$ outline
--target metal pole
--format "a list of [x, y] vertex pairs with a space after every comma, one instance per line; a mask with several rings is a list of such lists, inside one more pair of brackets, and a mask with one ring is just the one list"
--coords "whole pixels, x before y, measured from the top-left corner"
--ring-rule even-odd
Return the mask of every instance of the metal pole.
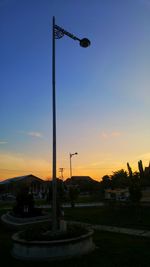
[[53, 168], [52, 187], [52, 224], [52, 228], [54, 232], [57, 230], [57, 193], [56, 174], [56, 105], [55, 86], [55, 17], [53, 17], [53, 28], [52, 32], [53, 36], [52, 37], [52, 102], [53, 120]]
[[[52, 169], [53, 167], [52, 174], [52, 228], [55, 233], [58, 229], [59, 225], [58, 226], [57, 209], [57, 188], [56, 169], [56, 105], [55, 86], [55, 36], [55, 30], [59, 30], [61, 34], [59, 34], [57, 38], [59, 39], [60, 38], [63, 36], [62, 33], [67, 35], [73, 39], [79, 41], [81, 46], [83, 47], [87, 47], [90, 45], [90, 41], [86, 38], [80, 39], [75, 36], [72, 34], [66, 31], [62, 28], [55, 24], [55, 18], [53, 15], [53, 20], [52, 27], [53, 25], [52, 34], [52, 103], [53, 123], [53, 158]], [[72, 173], [71, 158], [74, 154], [70, 154], [70, 177], [72, 177]]]
[[71, 160], [72, 154], [70, 152], [70, 179], [72, 176], [72, 167]]

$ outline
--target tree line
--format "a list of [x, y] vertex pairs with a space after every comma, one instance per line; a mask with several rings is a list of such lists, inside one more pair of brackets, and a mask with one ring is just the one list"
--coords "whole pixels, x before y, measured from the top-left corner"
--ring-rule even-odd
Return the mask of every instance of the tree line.
[[102, 177], [101, 185], [101, 189], [103, 190], [110, 189], [115, 189], [119, 188], [123, 189], [124, 188], [129, 188], [130, 198], [133, 202], [139, 201], [141, 199], [142, 195], [142, 188], [148, 186], [150, 186], [150, 164], [149, 167], [144, 168], [143, 165], [142, 160], [138, 161], [138, 170], [140, 171], [133, 172], [131, 167], [129, 163], [127, 163], [127, 171], [126, 171], [123, 169], [113, 172], [113, 174], [111, 175], [106, 175]]

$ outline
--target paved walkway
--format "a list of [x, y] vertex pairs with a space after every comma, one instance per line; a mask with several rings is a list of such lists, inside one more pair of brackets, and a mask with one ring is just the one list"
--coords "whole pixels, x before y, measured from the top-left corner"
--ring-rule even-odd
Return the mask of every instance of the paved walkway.
[[75, 222], [77, 223], [88, 226], [96, 230], [98, 230], [112, 232], [126, 234], [131, 235], [143, 237], [150, 237], [150, 231], [147, 230], [135, 229], [126, 228], [113, 226], [99, 225], [90, 224], [81, 222]]
[[[96, 207], [104, 206], [104, 203], [102, 202], [94, 202], [92, 203], [75, 203], [75, 207], [95, 207], [98, 206]], [[66, 203], [61, 206], [64, 208], [70, 208], [71, 206], [71, 204], [70, 203]], [[39, 206], [38, 204], [38, 207], [43, 208], [50, 208], [51, 207], [50, 203], [49, 205], [41, 205]]]

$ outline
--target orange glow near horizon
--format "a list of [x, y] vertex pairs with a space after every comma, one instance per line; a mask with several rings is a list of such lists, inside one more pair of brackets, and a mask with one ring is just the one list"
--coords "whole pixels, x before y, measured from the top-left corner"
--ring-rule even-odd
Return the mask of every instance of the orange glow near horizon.
[[[126, 164], [121, 164], [123, 165], [115, 164], [117, 165], [111, 164], [113, 165], [109, 165], [102, 168], [96, 166], [95, 168], [90, 166], [79, 166], [81, 167], [76, 166], [72, 169], [73, 173], [73, 176], [89, 176], [94, 179], [98, 181], [100, 181], [103, 176], [106, 175], [112, 175], [112, 173], [120, 169], [123, 169], [127, 171], [127, 167]], [[51, 171], [46, 170], [45, 165], [44, 163], [40, 170], [38, 164], [36, 169], [34, 165], [33, 168], [28, 169], [20, 170], [19, 166], [17, 171], [17, 165], [16, 167], [13, 171], [13, 169], [1, 169], [0, 174], [0, 181], [10, 178], [32, 174], [44, 180], [51, 180]], [[69, 168], [64, 168], [64, 174], [63, 172], [64, 180], [68, 178], [69, 178]], [[137, 166], [137, 162], [136, 164], [132, 164], [131, 162], [130, 166], [131, 166], [133, 171], [137, 171], [138, 170]], [[58, 176], [60, 179], [60, 174], [58, 170], [57, 174], [57, 178]], [[146, 165], [144, 165], [146, 163], [142, 162], [144, 166], [148, 166], [148, 164]], [[6, 165], [9, 166], [9, 163]]]
[[[142, 153], [139, 147], [139, 151], [132, 152], [133, 147], [131, 147], [131, 152], [130, 150], [126, 151], [126, 146], [121, 144], [112, 142], [112, 144], [108, 139], [108, 135], [105, 134], [105, 147], [101, 142], [101, 151], [107, 151], [109, 145], [110, 152], [108, 153], [104, 152], [98, 153], [95, 147], [89, 154], [85, 149], [84, 151], [78, 150], [79, 155], [72, 158], [72, 176], [89, 176], [94, 179], [100, 181], [104, 175], [110, 175], [114, 172], [120, 169], [127, 170], [127, 163], [128, 161], [133, 171], [138, 171], [138, 161], [142, 159], [143, 167], [149, 166], [150, 152]], [[52, 160], [47, 156], [44, 157], [38, 153], [38, 157], [33, 155], [22, 154], [10, 152], [0, 152], [0, 180], [25, 175], [32, 174], [43, 179], [48, 179], [46, 178], [52, 176], [51, 164]], [[61, 177], [60, 176], [59, 168], [65, 168], [63, 173], [64, 179], [70, 177], [69, 160], [69, 154], [67, 153], [59, 152], [57, 162], [57, 177]], [[122, 153], [122, 149], [124, 149], [124, 153]], [[118, 147], [116, 152], [115, 147]], [[100, 145], [97, 149], [99, 150]]]

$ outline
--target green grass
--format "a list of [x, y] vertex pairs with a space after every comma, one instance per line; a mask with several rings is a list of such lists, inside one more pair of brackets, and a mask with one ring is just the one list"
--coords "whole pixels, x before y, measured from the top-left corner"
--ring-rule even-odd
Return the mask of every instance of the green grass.
[[[72, 208], [68, 208], [64, 209], [65, 213], [65, 219], [69, 220], [80, 221], [89, 223], [94, 224], [98, 224], [114, 226], [130, 228], [141, 229], [145, 229], [150, 230], [150, 207], [146, 206], [142, 206], [138, 208], [134, 207], [135, 206], [117, 205], [104, 205], [106, 206], [96, 207], [91, 207], [77, 208], [77, 207], [73, 209]], [[51, 212], [51, 209], [47, 209], [48, 212]]]
[[0, 201], [0, 210], [3, 209], [9, 209], [13, 207], [14, 206], [14, 202], [10, 201]]
[[39, 206], [44, 205], [48, 205], [49, 204], [47, 200], [45, 199], [36, 199], [35, 201], [35, 205]]
[[150, 230], [150, 207], [141, 207], [138, 209], [134, 208], [136, 207], [124, 206], [105, 206], [101, 207], [89, 207], [81, 208], [69, 209], [65, 209], [65, 213], [66, 219], [85, 222], [93, 224], [111, 225], [114, 226], [131, 228], [142, 229], [146, 229]]
[[79, 195], [79, 196], [75, 202], [78, 203], [87, 203], [100, 202], [99, 196], [92, 194], [94, 195]]

